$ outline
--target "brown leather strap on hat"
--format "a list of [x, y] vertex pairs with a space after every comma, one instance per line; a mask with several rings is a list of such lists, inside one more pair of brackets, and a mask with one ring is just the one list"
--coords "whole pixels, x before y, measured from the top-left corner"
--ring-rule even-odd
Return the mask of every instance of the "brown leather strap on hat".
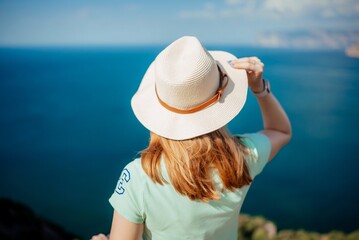
[[[188, 109], [178, 109], [170, 106], [163, 101], [162, 101], [158, 95], [156, 85], [155, 88], [156, 95], [160, 104], [168, 110], [176, 113], [183, 114], [188, 114], [197, 112], [209, 106], [218, 101], [221, 97], [223, 92], [227, 86], [229, 81], [228, 78], [227, 74], [222, 72], [221, 68], [218, 65], [218, 69], [220, 74], [220, 85], [215, 95], [211, 98], [205, 102], [192, 108]], [[226, 82], [223, 84], [224, 80]]]

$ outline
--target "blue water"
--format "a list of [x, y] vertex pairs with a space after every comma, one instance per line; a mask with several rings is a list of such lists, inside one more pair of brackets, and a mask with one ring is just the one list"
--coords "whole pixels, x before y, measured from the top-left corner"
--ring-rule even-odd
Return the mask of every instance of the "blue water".
[[[29, 205], [37, 213], [64, 226], [68, 230], [85, 237], [100, 232], [109, 232], [112, 210], [107, 201], [113, 190], [123, 166], [135, 157], [138, 151], [146, 146], [149, 134], [136, 120], [130, 108], [130, 99], [147, 67], [160, 50], [160, 46], [136, 48], [22, 48], [0, 49], [0, 197], [8, 197]], [[303, 228], [323, 232], [335, 229], [351, 231], [359, 227], [359, 159], [358, 155], [359, 145], [358, 135], [359, 111], [359, 59], [348, 58], [340, 51], [314, 51], [272, 50], [248, 48], [220, 47], [239, 56], [258, 55], [266, 65], [264, 76], [271, 80], [272, 89], [288, 113], [293, 125], [293, 140], [266, 168], [256, 179], [243, 206], [243, 212], [264, 216], [274, 221], [281, 228]], [[238, 133], [254, 131], [261, 129], [260, 113], [253, 97], [250, 96], [244, 109], [230, 125], [230, 131]]]

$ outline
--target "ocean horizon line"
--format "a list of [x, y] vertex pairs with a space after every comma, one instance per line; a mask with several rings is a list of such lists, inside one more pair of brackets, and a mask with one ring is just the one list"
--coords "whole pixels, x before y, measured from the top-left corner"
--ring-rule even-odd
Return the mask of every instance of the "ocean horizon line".
[[[7, 44], [0, 44], [0, 49], [121, 49], [125, 48], [132, 49], [163, 48], [169, 44], [167, 43], [121, 43], [117, 44], [18, 44], [20, 45], [14, 44], [15, 45]], [[257, 49], [279, 51], [290, 51], [313, 52], [343, 52], [347, 49], [345, 48], [311, 47], [292, 47], [288, 46], [278, 47], [273, 47], [250, 44], [219, 43], [213, 44], [209, 43], [211, 44], [206, 44], [207, 49], [216, 48], [238, 48]]]

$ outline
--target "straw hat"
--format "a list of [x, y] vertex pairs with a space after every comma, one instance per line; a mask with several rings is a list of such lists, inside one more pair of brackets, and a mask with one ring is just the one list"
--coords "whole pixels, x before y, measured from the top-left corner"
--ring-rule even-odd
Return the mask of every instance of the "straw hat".
[[227, 61], [235, 59], [235, 55], [222, 51], [207, 51], [196, 37], [186, 36], [173, 42], [161, 52], [151, 64], [145, 74], [140, 85], [131, 102], [132, 108], [138, 120], [149, 130], [163, 137], [176, 140], [188, 139], [208, 133], [223, 127], [237, 115], [245, 104], [248, 85], [246, 71], [232, 68]]

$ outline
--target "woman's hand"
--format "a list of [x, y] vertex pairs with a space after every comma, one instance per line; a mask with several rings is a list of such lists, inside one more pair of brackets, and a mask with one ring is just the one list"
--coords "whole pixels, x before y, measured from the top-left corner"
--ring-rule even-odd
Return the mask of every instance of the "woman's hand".
[[108, 240], [109, 238], [105, 235], [101, 233], [101, 234], [96, 235], [92, 236], [91, 240]]
[[247, 72], [248, 80], [248, 84], [252, 91], [255, 92], [262, 92], [264, 88], [262, 77], [264, 66], [264, 65], [258, 57], [246, 57], [242, 58], [236, 59], [229, 61], [229, 63], [233, 68], [240, 69], [245, 69]]

